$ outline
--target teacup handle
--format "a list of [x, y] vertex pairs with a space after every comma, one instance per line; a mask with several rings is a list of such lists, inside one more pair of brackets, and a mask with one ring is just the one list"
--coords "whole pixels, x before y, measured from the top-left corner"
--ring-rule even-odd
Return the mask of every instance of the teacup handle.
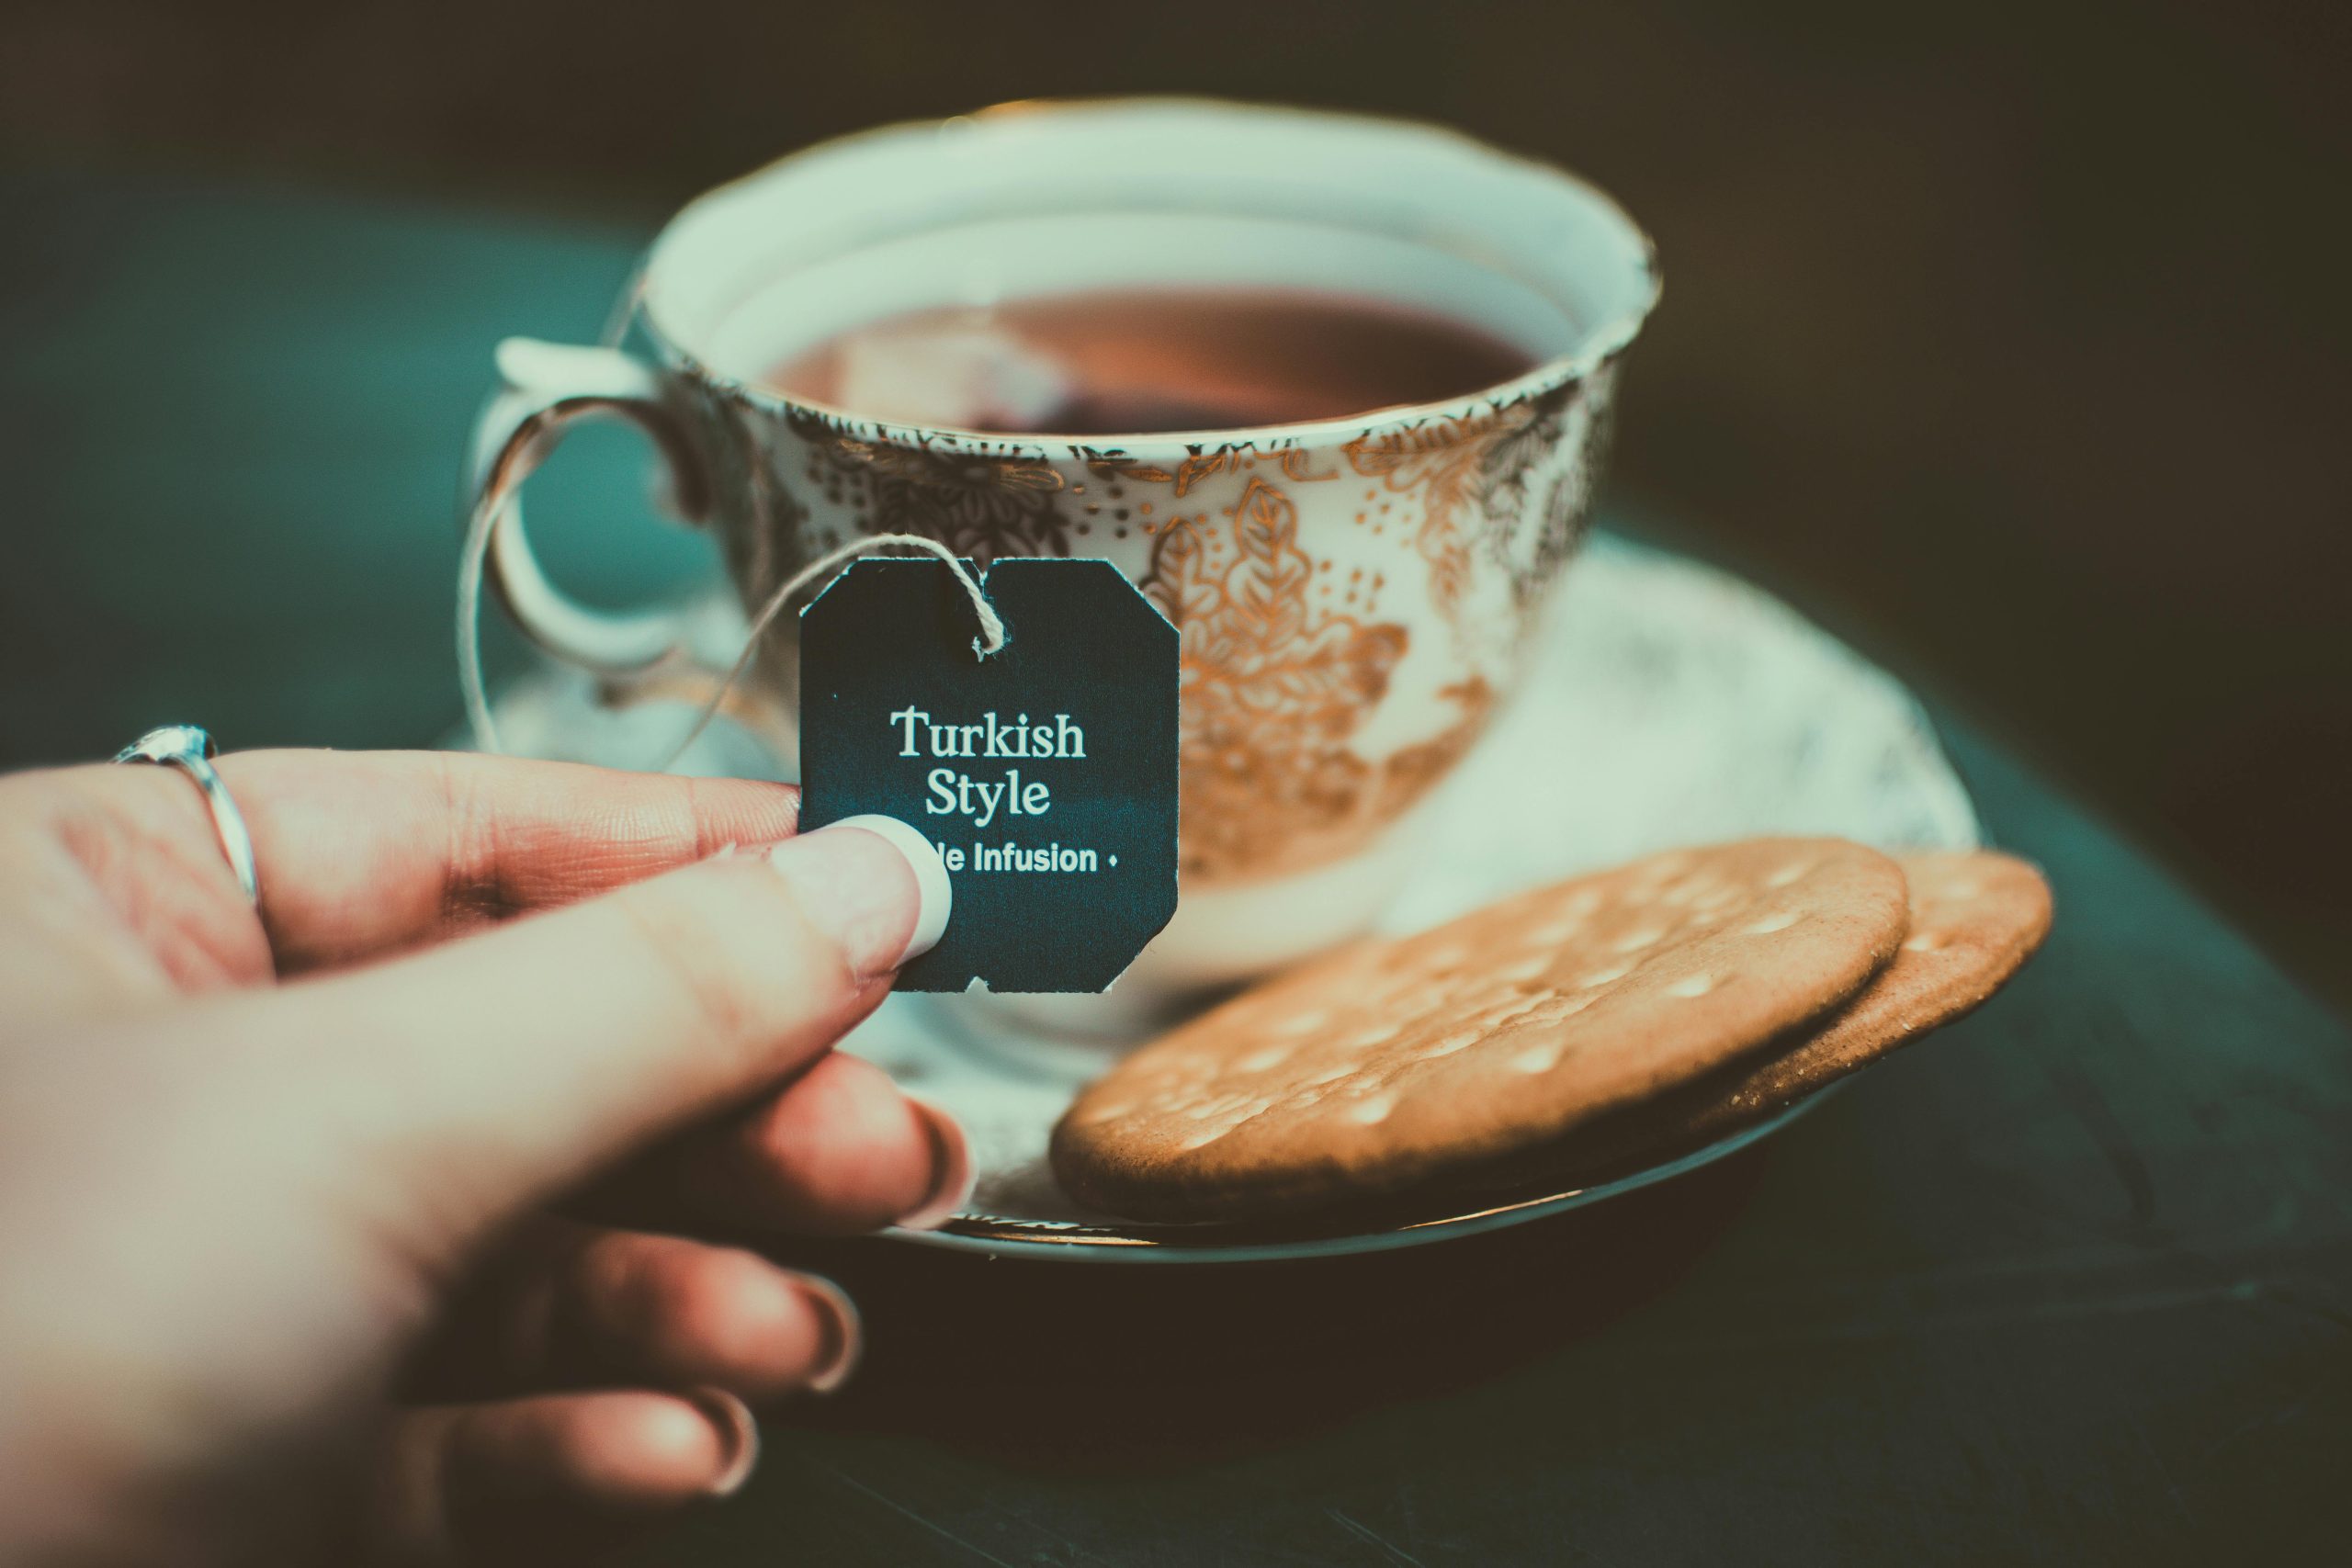
[[526, 480], [554, 450], [566, 428], [582, 417], [617, 415], [638, 423], [653, 439], [669, 465], [675, 509], [691, 524], [703, 522], [710, 505], [710, 485], [702, 457], [679, 416], [664, 399], [662, 377], [652, 367], [618, 350], [510, 338], [499, 344], [495, 360], [503, 383], [476, 421], [469, 472], [469, 515], [473, 521], [467, 570], [479, 548], [482, 576], [521, 630], [544, 652], [600, 675], [623, 675], [644, 670], [683, 645], [684, 625], [678, 611], [606, 612], [580, 604], [548, 581], [531, 550], [523, 524], [520, 492]]

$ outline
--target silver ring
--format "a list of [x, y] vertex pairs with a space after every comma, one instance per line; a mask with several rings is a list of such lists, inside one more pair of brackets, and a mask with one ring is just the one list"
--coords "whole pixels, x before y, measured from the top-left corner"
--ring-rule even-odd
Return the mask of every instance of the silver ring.
[[149, 762], [175, 766], [187, 774], [203, 792], [222, 849], [247, 900], [258, 907], [259, 887], [251, 839], [242, 815], [211, 761], [219, 750], [206, 729], [191, 725], [170, 725], [150, 730], [113, 758], [116, 762]]

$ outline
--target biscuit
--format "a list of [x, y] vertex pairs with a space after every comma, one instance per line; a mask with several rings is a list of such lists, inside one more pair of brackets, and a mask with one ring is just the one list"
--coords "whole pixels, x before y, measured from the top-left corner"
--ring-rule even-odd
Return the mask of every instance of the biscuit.
[[2052, 922], [2052, 902], [2048, 884], [2034, 865], [1996, 852], [1913, 852], [1897, 855], [1909, 886], [1910, 930], [1894, 957], [1860, 993], [1793, 1045], [1741, 1062], [1657, 1102], [1629, 1108], [1573, 1134], [1560, 1145], [1551, 1173], [1600, 1175], [1630, 1168], [1714, 1142], [1756, 1122], [1975, 1009], [2019, 969], [2041, 943]]
[[1057, 1126], [1051, 1148], [1055, 1173], [1079, 1201], [1120, 1215], [1158, 1220], [1239, 1219], [1284, 1214], [1391, 1191], [1551, 1144], [1577, 1124], [1698, 1078], [1818, 1018], [1857, 993], [1894, 954], [1908, 926], [1904, 874], [1884, 854], [1838, 839], [1770, 839], [1670, 852], [1511, 898], [1410, 938], [1363, 943], [1258, 987], [1141, 1049], [1084, 1091]]

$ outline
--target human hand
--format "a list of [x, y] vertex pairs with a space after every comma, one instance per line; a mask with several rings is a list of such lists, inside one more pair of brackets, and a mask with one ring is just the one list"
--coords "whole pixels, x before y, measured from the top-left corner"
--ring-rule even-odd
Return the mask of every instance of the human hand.
[[793, 839], [797, 797], [781, 785], [634, 776], [555, 764], [443, 755], [257, 751], [219, 763], [254, 836], [263, 896], [258, 912], [240, 894], [197, 790], [166, 767], [85, 767], [0, 778], [0, 1559], [197, 1562], [317, 1557], [511, 1561], [516, 1540], [557, 1551], [741, 1483], [757, 1447], [746, 1402], [837, 1385], [857, 1355], [855, 1314], [831, 1284], [670, 1227], [840, 1233], [944, 1221], [967, 1193], [971, 1170], [959, 1130], [831, 1044], [883, 998], [896, 965], [937, 937], [945, 879], [878, 834], [844, 825]]

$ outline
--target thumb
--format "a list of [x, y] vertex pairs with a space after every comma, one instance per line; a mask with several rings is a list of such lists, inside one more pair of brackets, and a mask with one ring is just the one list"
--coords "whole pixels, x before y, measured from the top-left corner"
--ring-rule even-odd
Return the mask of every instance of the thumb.
[[848, 819], [763, 851], [729, 854], [379, 966], [246, 995], [186, 1021], [200, 1035], [220, 1032], [270, 1068], [277, 1115], [308, 1119], [368, 1180], [389, 1177], [392, 1213], [413, 1216], [424, 1257], [443, 1256], [509, 1213], [687, 1121], [767, 1087], [809, 1064], [883, 999], [896, 967], [937, 942], [950, 908], [949, 878], [929, 840], [903, 822], [873, 817]]

